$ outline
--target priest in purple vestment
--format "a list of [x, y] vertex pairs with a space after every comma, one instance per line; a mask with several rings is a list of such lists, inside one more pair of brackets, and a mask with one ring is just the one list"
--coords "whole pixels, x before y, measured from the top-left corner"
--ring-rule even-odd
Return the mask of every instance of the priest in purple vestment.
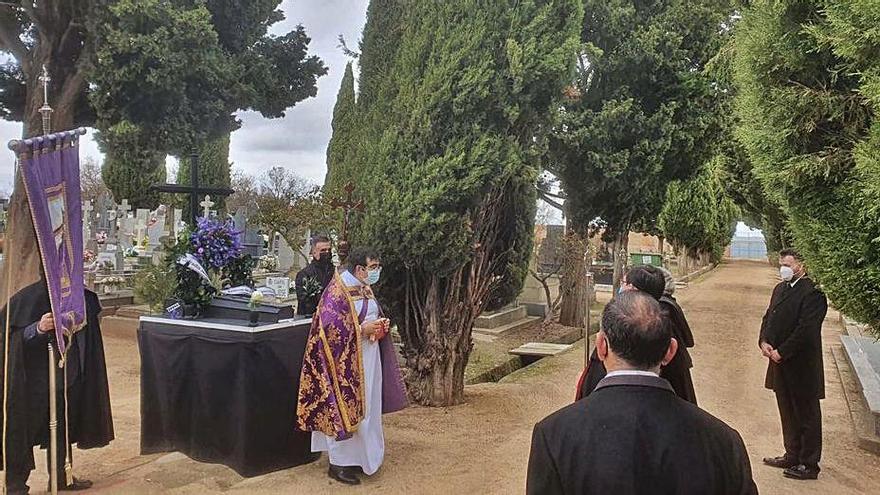
[[298, 428], [312, 433], [312, 451], [318, 452], [328, 451], [330, 461], [329, 476], [340, 482], [353, 485], [360, 483], [359, 474], [371, 475], [378, 471], [384, 458], [384, 437], [382, 427], [382, 414], [398, 411], [407, 406], [406, 391], [402, 379], [395, 350], [387, 336], [389, 325], [370, 287], [380, 279], [381, 267], [378, 253], [368, 248], [357, 248], [352, 250], [346, 260], [345, 270], [335, 274], [322, 296], [312, 322], [303, 363], [297, 405]]

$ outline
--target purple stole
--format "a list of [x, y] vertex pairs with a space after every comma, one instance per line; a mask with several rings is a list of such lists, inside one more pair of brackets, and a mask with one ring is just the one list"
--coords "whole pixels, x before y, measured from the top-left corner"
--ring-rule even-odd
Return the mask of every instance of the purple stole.
[[[297, 427], [303, 431], [318, 431], [339, 441], [350, 438], [357, 429], [365, 414], [365, 393], [361, 343], [361, 324], [366, 316], [369, 301], [365, 299], [361, 313], [356, 315], [353, 295], [368, 299], [373, 297], [364, 287], [346, 287], [338, 272], [333, 279], [324, 291], [312, 321], [304, 357], [297, 400]], [[391, 413], [405, 408], [408, 403], [395, 349], [388, 336], [379, 341], [382, 370], [382, 413]]]

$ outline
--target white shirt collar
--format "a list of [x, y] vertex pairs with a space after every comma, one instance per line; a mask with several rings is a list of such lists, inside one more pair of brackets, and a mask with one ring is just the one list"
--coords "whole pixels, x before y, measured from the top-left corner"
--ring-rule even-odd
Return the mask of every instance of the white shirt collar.
[[802, 278], [804, 277], [802, 276], [790, 282], [790, 286], [793, 287], [794, 287], [797, 282]]
[[341, 274], [341, 277], [346, 286], [351, 287], [359, 287], [363, 285], [361, 281], [359, 280], [352, 274], [347, 270]]
[[648, 371], [636, 370], [618, 370], [607, 373], [606, 377], [621, 376], [645, 376], [658, 377], [660, 376], [656, 373]]

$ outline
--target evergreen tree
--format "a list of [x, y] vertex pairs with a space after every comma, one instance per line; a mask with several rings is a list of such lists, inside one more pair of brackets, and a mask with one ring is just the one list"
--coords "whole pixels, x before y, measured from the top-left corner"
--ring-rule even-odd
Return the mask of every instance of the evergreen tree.
[[[471, 349], [471, 330], [474, 320], [493, 298], [493, 287], [521, 288], [530, 254], [541, 139], [573, 68], [582, 13], [578, 0], [480, 2], [473, 0], [407, 2], [410, 8], [397, 11], [401, 23], [387, 28], [384, 34], [401, 35], [399, 43], [375, 45], [396, 50], [390, 71], [362, 72], [362, 81], [379, 72], [373, 87], [361, 85], [361, 99], [367, 112], [359, 122], [382, 122], [381, 127], [367, 131], [378, 138], [358, 142], [366, 160], [352, 172], [367, 200], [367, 210], [356, 230], [356, 242], [377, 244], [385, 266], [379, 292], [396, 321], [401, 321], [401, 335], [410, 372], [410, 392], [419, 403], [445, 406], [463, 400], [464, 371]], [[374, 2], [364, 35], [363, 66], [374, 56], [367, 42], [378, 18], [376, 6], [388, 2]], [[375, 95], [394, 95], [390, 102]]]
[[722, 157], [717, 157], [705, 165], [699, 174], [690, 180], [673, 182], [668, 187], [664, 205], [658, 219], [658, 225], [664, 236], [678, 249], [683, 250], [694, 259], [707, 254], [713, 262], [719, 262], [723, 256], [725, 248], [729, 245], [735, 231], [737, 208], [726, 194], [722, 182]]
[[[204, 3], [171, 3], [158, 0], [123, 0], [106, 6], [101, 12], [96, 42], [98, 54], [91, 78], [98, 89], [91, 98], [100, 116], [98, 124], [105, 135], [102, 141], [109, 143], [115, 139], [113, 127], [126, 120], [126, 133], [136, 127], [145, 135], [136, 141], [155, 147], [132, 154], [141, 157], [160, 152], [175, 154], [186, 160], [193, 148], [206, 157], [222, 152], [227, 156], [203, 160], [200, 173], [226, 181], [212, 185], [228, 185], [229, 170], [228, 145], [229, 133], [240, 125], [232, 113], [241, 109], [254, 109], [269, 118], [283, 117], [287, 109], [301, 100], [316, 95], [316, 78], [327, 72], [320, 60], [307, 54], [309, 39], [301, 25], [282, 37], [266, 34], [270, 25], [284, 18], [276, 8], [281, 0], [261, 0], [253, 2], [214, 0]], [[129, 168], [132, 176], [160, 166], [108, 157], [116, 168]], [[187, 175], [182, 184], [190, 182]], [[223, 170], [208, 170], [218, 166]]]
[[567, 102], [550, 141], [551, 159], [547, 169], [560, 178], [566, 197], [567, 216], [574, 231], [585, 234], [597, 216], [603, 221], [605, 238], [615, 244], [615, 287], [619, 284], [629, 230], [635, 225], [651, 226], [662, 207], [667, 186], [671, 181], [686, 179], [713, 155], [720, 127], [718, 87], [705, 69], [723, 42], [722, 26], [729, 16], [728, 2], [709, 0], [690, 2], [663, 0], [636, 2], [621, 0], [586, 0], [581, 36], [585, 48], [581, 56], [575, 85], [578, 95]]
[[340, 185], [333, 182], [333, 176], [337, 174], [341, 177], [340, 182], [345, 180], [352, 173], [345, 167], [349, 163], [348, 156], [355, 145], [354, 141], [357, 130], [357, 120], [354, 81], [352, 64], [350, 61], [346, 67], [334, 108], [332, 124], [332, 135], [327, 152], [327, 175], [324, 183], [329, 186], [324, 190], [330, 194], [339, 193]]
[[765, 189], [783, 207], [794, 244], [805, 257], [812, 276], [818, 281], [837, 309], [880, 330], [880, 196], [880, 164], [880, 124], [875, 116], [880, 108], [880, 36], [877, 32], [878, 12], [874, 0], [807, 0], [787, 2], [765, 0], [752, 2], [737, 27], [735, 76], [738, 87], [737, 110], [740, 120], [738, 134]]

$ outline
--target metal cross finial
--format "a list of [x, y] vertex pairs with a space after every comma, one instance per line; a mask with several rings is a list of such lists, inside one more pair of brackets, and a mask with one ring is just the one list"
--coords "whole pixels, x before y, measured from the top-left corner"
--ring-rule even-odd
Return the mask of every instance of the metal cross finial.
[[42, 74], [38, 80], [42, 83], [44, 95], [44, 101], [43, 105], [39, 110], [42, 116], [43, 134], [46, 135], [51, 132], [51, 115], [53, 111], [48, 101], [48, 93], [49, 83], [51, 80], [46, 65], [42, 65]]

